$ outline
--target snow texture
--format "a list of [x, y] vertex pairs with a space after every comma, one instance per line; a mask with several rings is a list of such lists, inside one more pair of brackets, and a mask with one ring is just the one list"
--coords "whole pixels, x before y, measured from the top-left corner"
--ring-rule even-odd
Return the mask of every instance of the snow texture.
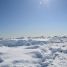
[[27, 40], [23, 39], [17, 39], [19, 40], [14, 39], [0, 40], [0, 67], [67, 67], [67, 37], [60, 37], [57, 36], [53, 37], [45, 39], [25, 39]]

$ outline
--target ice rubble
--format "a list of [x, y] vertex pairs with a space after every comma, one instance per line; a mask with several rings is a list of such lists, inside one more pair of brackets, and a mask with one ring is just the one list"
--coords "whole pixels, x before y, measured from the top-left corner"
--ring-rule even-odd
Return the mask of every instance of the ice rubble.
[[8, 41], [4, 40], [1, 40], [0, 43], [1, 44], [0, 47], [0, 67], [67, 67], [67, 38], [65, 37], [53, 37], [46, 40], [46, 39], [41, 40], [43, 39], [39, 40], [41, 39], [37, 40], [38, 39], [30, 40], [14, 40], [16, 39], [12, 40], [6, 40]]

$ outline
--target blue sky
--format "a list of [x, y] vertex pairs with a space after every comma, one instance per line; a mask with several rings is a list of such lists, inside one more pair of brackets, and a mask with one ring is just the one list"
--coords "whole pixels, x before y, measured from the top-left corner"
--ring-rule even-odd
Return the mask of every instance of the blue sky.
[[37, 36], [42, 35], [46, 36], [44, 35], [50, 35], [48, 36], [53, 35], [66, 35], [67, 33], [67, 29], [66, 31], [67, 27], [67, 0], [0, 0], [0, 36], [8, 37], [9, 36]]

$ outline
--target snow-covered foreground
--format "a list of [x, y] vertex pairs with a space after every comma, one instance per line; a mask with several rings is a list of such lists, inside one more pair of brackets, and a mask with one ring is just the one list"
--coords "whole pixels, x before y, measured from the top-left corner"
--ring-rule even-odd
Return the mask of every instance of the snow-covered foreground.
[[[43, 39], [43, 42], [41, 38], [41, 40], [35, 40], [37, 39], [33, 40], [26, 40], [28, 41], [22, 40], [18, 41], [18, 42], [14, 40], [7, 40], [3, 41], [5, 40], [0, 41], [1, 46], [0, 47], [0, 67], [67, 67], [67, 38], [63, 37], [65, 38], [56, 37], [52, 37], [54, 38], [48, 38], [47, 40]], [[22, 43], [21, 44], [21, 45], [18, 44]], [[11, 45], [13, 46], [8, 46]], [[6, 45], [7, 44], [9, 45]], [[25, 45], [22, 45], [23, 44]]]

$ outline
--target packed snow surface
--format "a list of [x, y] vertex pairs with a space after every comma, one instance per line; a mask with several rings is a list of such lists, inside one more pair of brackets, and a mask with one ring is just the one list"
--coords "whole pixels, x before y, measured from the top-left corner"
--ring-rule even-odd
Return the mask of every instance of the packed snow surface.
[[10, 40], [0, 40], [0, 67], [67, 67], [67, 37], [50, 37], [52, 38], [42, 39], [33, 39], [29, 40], [29, 39], [24, 40], [26, 39], [20, 40], [14, 40], [16, 39], [12, 40], [14, 39]]

